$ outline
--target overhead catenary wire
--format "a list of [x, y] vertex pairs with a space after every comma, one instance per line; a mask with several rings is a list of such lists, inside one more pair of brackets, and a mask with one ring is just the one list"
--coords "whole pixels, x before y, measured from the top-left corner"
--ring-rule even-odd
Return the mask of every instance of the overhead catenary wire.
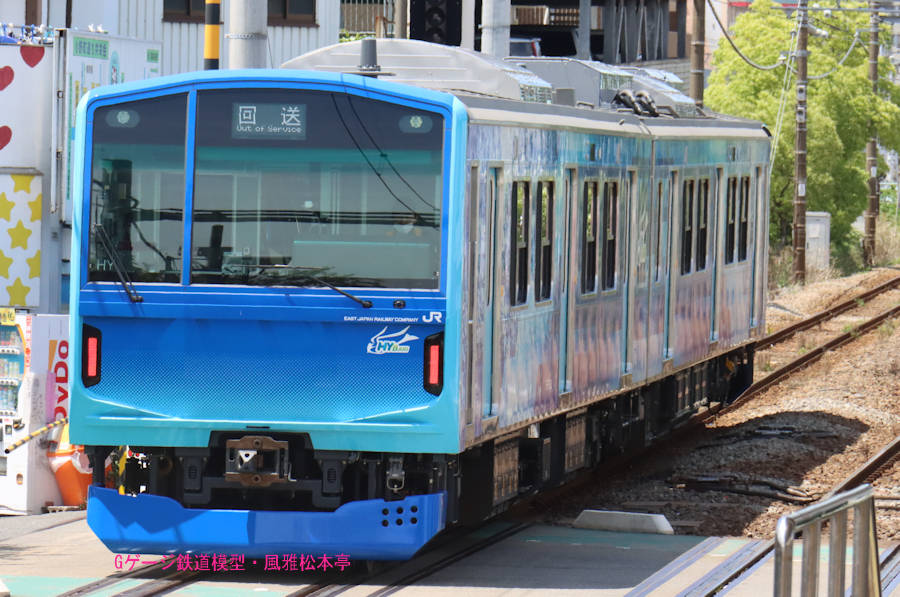
[[[850, 45], [844, 55], [833, 68], [826, 72], [818, 75], [810, 75], [806, 78], [809, 80], [819, 80], [823, 79], [837, 71], [844, 63], [849, 56], [856, 45], [860, 40], [859, 33], [856, 32]], [[792, 67], [792, 72], [796, 73]]]
[[748, 58], [737, 46], [727, 31], [718, 15], [716, 10], [712, 3], [712, 0], [707, 0], [708, 5], [723, 35], [728, 41], [737, 54], [749, 65], [759, 70], [770, 71], [785, 65], [783, 61], [779, 59], [774, 65], [761, 65]]
[[[788, 94], [790, 90], [793, 71], [790, 67], [795, 57], [796, 50], [797, 36], [792, 36], [789, 48], [787, 67], [784, 73], [782, 88], [779, 103], [779, 107], [776, 119], [775, 130], [773, 136], [773, 141], [770, 152], [769, 175], [771, 178], [775, 158], [777, 154], [778, 142], [783, 126], [783, 121], [786, 110]], [[799, 26], [800, 18], [800, 14], [798, 10], [795, 14], [796, 25]]]

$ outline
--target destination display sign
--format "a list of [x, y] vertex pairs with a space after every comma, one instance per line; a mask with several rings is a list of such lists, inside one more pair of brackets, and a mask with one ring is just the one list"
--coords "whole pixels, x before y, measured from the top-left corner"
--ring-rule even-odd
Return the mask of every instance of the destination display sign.
[[261, 139], [259, 138], [293, 140], [305, 140], [307, 127], [306, 118], [306, 104], [236, 102], [233, 105], [232, 138]]

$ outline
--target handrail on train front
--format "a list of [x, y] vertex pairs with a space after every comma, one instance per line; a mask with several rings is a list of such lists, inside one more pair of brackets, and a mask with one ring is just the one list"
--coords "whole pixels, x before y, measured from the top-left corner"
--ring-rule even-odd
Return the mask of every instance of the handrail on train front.
[[881, 597], [876, 531], [875, 526], [874, 493], [871, 485], [865, 484], [852, 490], [839, 494], [780, 518], [776, 526], [775, 539], [775, 597], [789, 597], [792, 593], [793, 544], [796, 532], [802, 533], [801, 597], [815, 597], [818, 593], [819, 559], [821, 531], [823, 522], [830, 522], [827, 597], [840, 597], [844, 595], [848, 511], [853, 509], [854, 533], [852, 559], [852, 597]]

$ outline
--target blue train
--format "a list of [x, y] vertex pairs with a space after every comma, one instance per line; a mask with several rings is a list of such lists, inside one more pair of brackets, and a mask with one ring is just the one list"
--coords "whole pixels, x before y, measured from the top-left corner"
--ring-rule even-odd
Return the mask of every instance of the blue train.
[[[729, 401], [752, 380], [752, 341], [764, 332], [769, 136], [759, 123], [704, 114], [676, 92], [642, 73], [571, 60], [501, 62], [455, 48], [384, 39], [381, 65], [358, 72], [358, 42], [321, 50], [273, 70], [192, 73], [95, 89], [82, 100], [77, 117], [71, 317], [75, 377], [71, 392], [71, 439], [88, 447], [96, 471], [88, 502], [88, 524], [111, 551], [144, 553], [326, 553], [373, 560], [408, 558], [450, 523], [485, 518], [526, 493], [560, 482], [579, 469], [653, 442], [702, 408]], [[104, 487], [103, 459], [120, 445], [130, 446], [117, 487]]]

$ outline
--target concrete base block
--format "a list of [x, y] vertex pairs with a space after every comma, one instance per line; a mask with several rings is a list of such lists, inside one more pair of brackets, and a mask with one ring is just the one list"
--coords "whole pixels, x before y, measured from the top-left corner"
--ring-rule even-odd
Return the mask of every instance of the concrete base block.
[[10, 592], [7, 587], [2, 580], [1, 578], [0, 581], [0, 597], [10, 597]]
[[672, 527], [664, 515], [658, 514], [636, 513], [612, 511], [590, 510], [584, 510], [576, 519], [573, 526], [577, 528], [621, 532], [663, 534], [671, 535], [675, 533]]

